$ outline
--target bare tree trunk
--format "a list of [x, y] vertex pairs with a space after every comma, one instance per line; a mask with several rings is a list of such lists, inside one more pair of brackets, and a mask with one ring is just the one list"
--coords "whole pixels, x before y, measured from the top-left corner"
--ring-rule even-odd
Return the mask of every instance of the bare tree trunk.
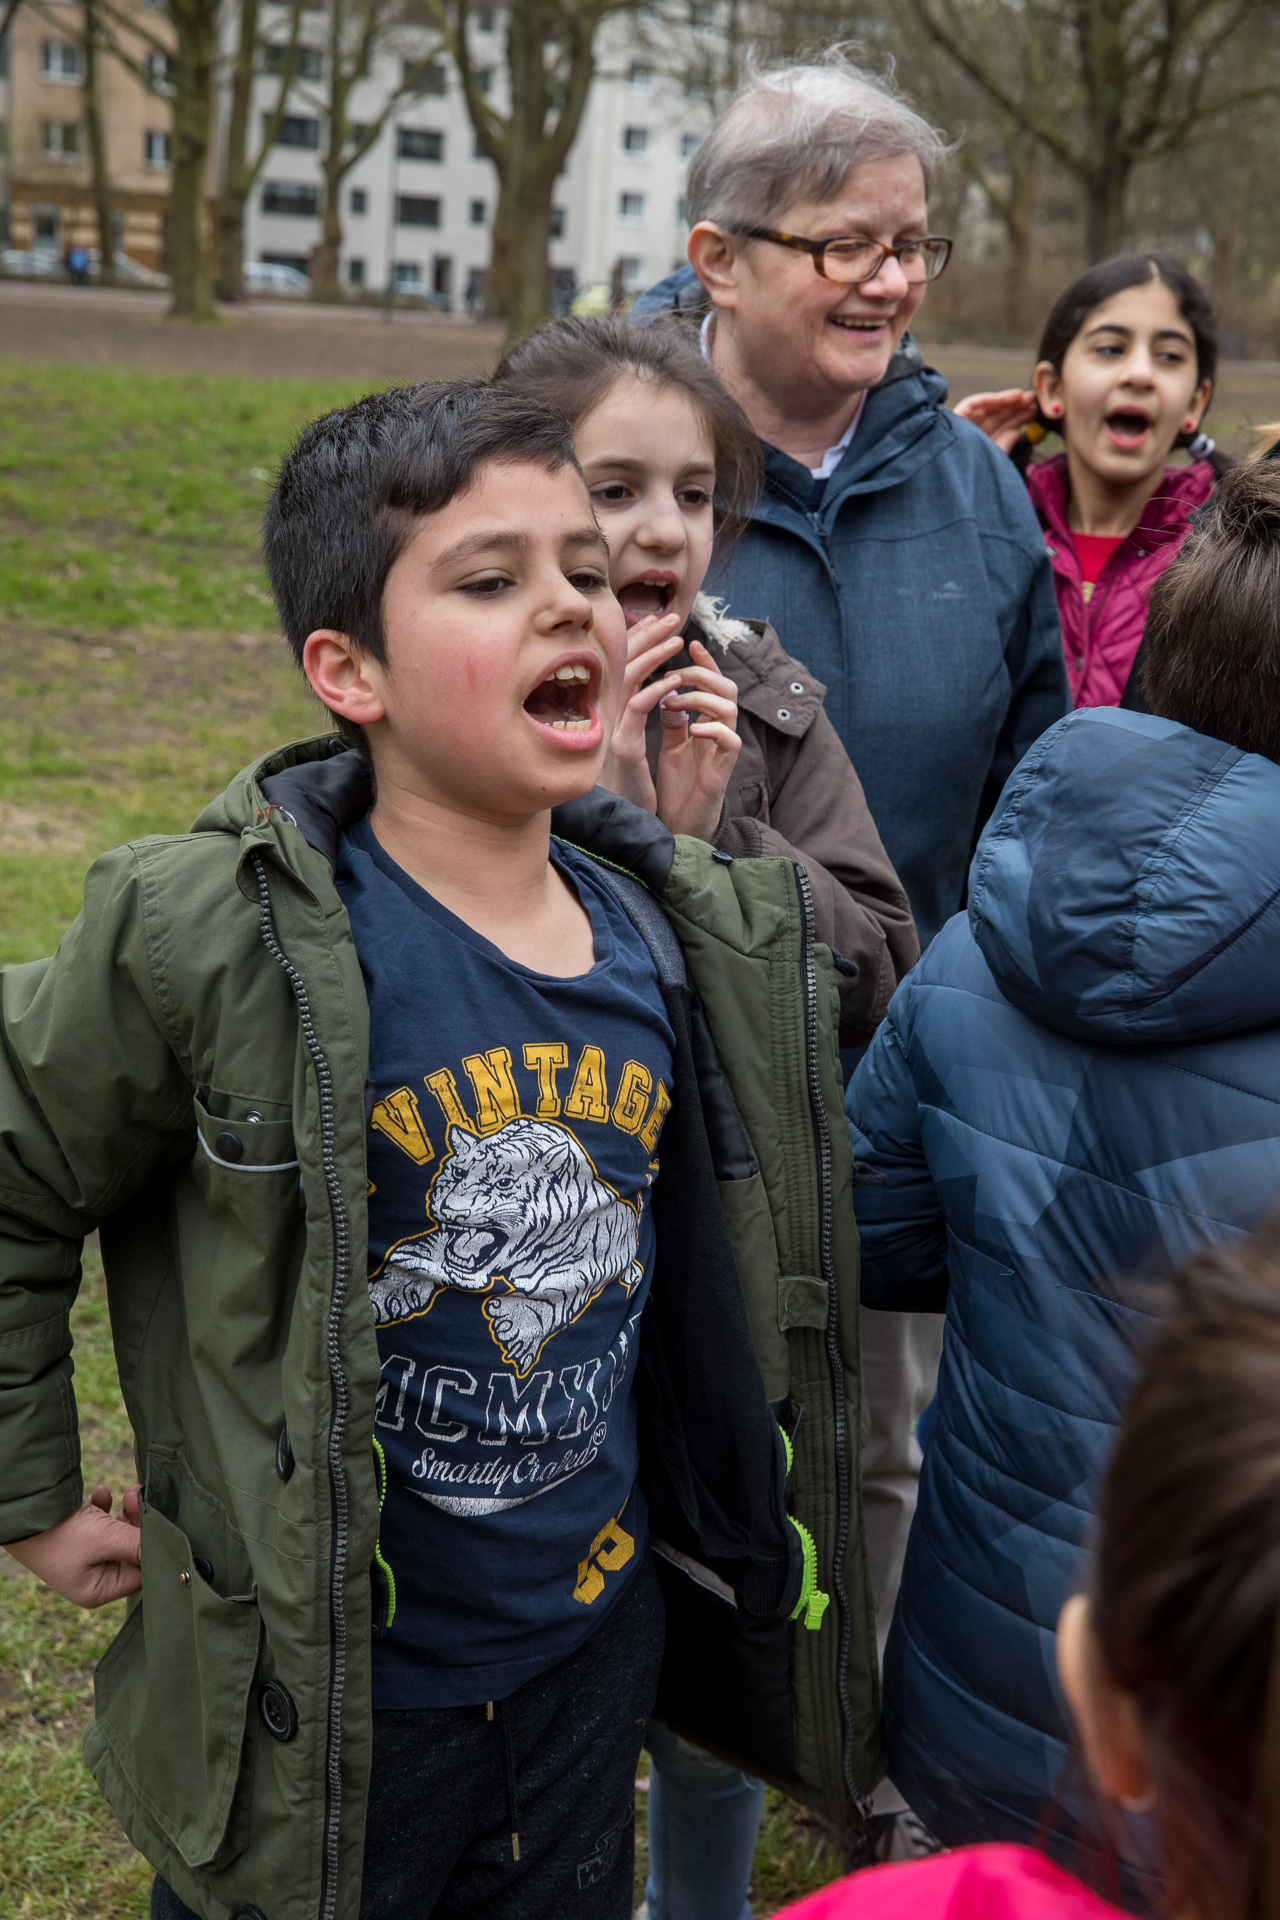
[[239, 35], [232, 83], [225, 168], [217, 206], [217, 296], [222, 301], [235, 302], [243, 299], [244, 210], [252, 178], [247, 154], [258, 38], [259, 0], [239, 0]]
[[169, 216], [169, 263], [173, 293], [168, 317], [207, 320], [214, 319], [206, 206], [206, 182], [212, 122], [213, 95], [217, 56], [217, 0], [169, 0], [169, 12], [177, 33], [173, 105], [173, 161]]
[[539, 325], [550, 314], [552, 284], [549, 257], [550, 223], [550, 193], [536, 177], [517, 178], [516, 189], [510, 196], [510, 222], [504, 307], [507, 344]]
[[84, 40], [85, 62], [84, 87], [86, 139], [89, 152], [99, 251], [99, 283], [105, 286], [115, 286], [115, 231], [101, 107], [102, 47], [96, 0], [84, 0]]
[[1027, 297], [1040, 166], [1040, 145], [1032, 136], [1020, 131], [1015, 137], [1011, 151], [1011, 175], [1008, 205], [1004, 218], [1008, 247], [1005, 284], [1004, 323], [1008, 332], [1016, 337], [1024, 336], [1027, 326]]
[[485, 283], [484, 318], [489, 319], [500, 319], [504, 316], [507, 293], [509, 245], [509, 199], [504, 172], [498, 171], [498, 194], [491, 231], [491, 248]]
[[1128, 162], [1117, 158], [1104, 170], [1092, 171], [1085, 182], [1086, 210], [1086, 249], [1090, 263], [1097, 263], [1122, 251], [1128, 181], [1131, 169]]

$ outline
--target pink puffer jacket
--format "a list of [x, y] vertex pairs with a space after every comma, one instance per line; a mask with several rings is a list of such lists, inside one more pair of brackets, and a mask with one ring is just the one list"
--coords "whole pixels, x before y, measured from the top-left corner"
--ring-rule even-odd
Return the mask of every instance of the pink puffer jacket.
[[1185, 536], [1191, 512], [1208, 498], [1216, 478], [1207, 460], [1166, 470], [1163, 482], [1147, 504], [1137, 527], [1108, 560], [1087, 605], [1082, 590], [1082, 573], [1068, 526], [1069, 483], [1065, 453], [1028, 470], [1027, 485], [1042, 526], [1053, 567], [1067, 671], [1075, 706], [1088, 707], [1119, 704], [1142, 636], [1150, 587], [1175, 556]]
[[1122, 1920], [1121, 1911], [1100, 1899], [1044, 1856], [1020, 1846], [999, 1844], [965, 1847], [948, 1854], [900, 1866], [891, 1865], [860, 1872], [784, 1910], [777, 1920]]

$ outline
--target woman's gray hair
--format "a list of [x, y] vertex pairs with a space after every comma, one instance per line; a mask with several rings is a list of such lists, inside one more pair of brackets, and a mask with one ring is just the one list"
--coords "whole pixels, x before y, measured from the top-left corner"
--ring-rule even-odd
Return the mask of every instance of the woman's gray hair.
[[765, 226], [796, 200], [827, 201], [836, 196], [854, 166], [908, 152], [920, 160], [927, 192], [949, 149], [942, 136], [908, 105], [892, 84], [855, 64], [844, 47], [833, 47], [816, 62], [761, 69], [749, 63], [748, 76], [697, 151], [688, 171], [685, 204], [689, 225], [709, 220], [726, 229]]

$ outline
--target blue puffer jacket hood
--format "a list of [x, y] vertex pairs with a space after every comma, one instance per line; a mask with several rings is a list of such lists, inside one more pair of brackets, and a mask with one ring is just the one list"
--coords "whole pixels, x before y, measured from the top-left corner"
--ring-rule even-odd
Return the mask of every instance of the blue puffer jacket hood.
[[970, 911], [951, 918], [899, 989], [848, 1091], [864, 1307], [946, 1312], [946, 1332], [932, 1429], [885, 1664], [885, 1738], [890, 1778], [942, 1840], [1033, 1839], [1062, 1787], [1072, 1746], [1054, 1681], [1057, 1613], [1083, 1577], [1097, 1489], [1130, 1388], [1134, 1347], [1150, 1335], [1149, 1296], [1124, 1285], [1125, 1275], [1169, 1269], [1201, 1246], [1239, 1236], [1276, 1204], [1280, 1179], [1280, 767], [1154, 716], [1092, 708], [1060, 722], [1032, 747], [1008, 784], [973, 860]]
[[1047, 732], [1011, 779], [973, 863], [968, 914], [974, 938], [1002, 994], [1022, 1011], [1062, 1033], [1119, 1045], [1213, 1037], [1280, 1023], [1280, 835], [1280, 766], [1152, 715], [1103, 708], [1078, 711]]

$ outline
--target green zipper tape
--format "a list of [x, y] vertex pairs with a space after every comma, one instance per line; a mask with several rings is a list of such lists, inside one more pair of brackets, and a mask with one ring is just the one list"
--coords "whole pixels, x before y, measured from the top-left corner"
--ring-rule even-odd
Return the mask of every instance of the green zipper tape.
[[803, 1575], [800, 1595], [790, 1617], [794, 1621], [803, 1613], [806, 1630], [819, 1630], [831, 1597], [817, 1586], [817, 1560], [816, 1547], [812, 1534], [797, 1518], [789, 1515], [790, 1522], [800, 1536], [803, 1552]]
[[[375, 1540], [375, 1560], [386, 1578], [388, 1589], [388, 1607], [386, 1627], [390, 1627], [394, 1619], [397, 1602], [395, 1575], [381, 1552], [379, 1528], [379, 1538]], [[377, 1457], [379, 1476], [379, 1514], [380, 1518], [385, 1499], [387, 1486], [387, 1467], [383, 1447], [374, 1437], [372, 1443]]]

